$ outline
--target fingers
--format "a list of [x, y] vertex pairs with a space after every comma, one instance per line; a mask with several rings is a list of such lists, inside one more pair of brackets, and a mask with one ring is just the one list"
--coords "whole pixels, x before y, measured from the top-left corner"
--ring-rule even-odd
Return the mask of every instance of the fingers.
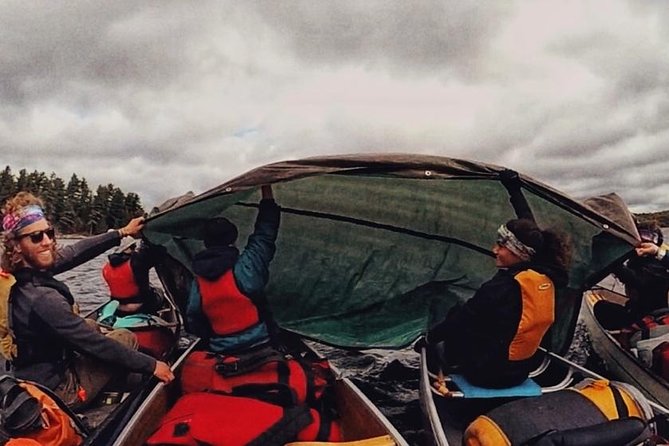
[[143, 217], [137, 217], [132, 219], [126, 226], [121, 229], [121, 234], [125, 236], [130, 236], [135, 237], [140, 233], [144, 226], [145, 222], [145, 218]]
[[651, 256], [656, 255], [659, 248], [658, 246], [652, 243], [647, 242], [643, 242], [636, 247], [635, 250], [638, 256]]
[[156, 366], [154, 371], [154, 375], [165, 384], [169, 383], [174, 380], [174, 375], [172, 371], [169, 366], [165, 363], [161, 361], [157, 361]]

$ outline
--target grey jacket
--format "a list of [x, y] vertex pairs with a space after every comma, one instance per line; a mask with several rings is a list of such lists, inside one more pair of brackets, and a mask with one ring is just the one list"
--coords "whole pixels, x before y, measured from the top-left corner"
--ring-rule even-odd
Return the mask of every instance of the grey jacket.
[[75, 351], [95, 357], [114, 366], [120, 366], [132, 371], [150, 373], [154, 371], [156, 362], [154, 358], [130, 349], [94, 330], [79, 316], [73, 313], [74, 298], [65, 284], [52, 276], [75, 267], [119, 244], [120, 238], [118, 232], [114, 231], [96, 236], [90, 237], [58, 251], [56, 263], [50, 271], [42, 271], [26, 268], [14, 272], [17, 282], [12, 288], [10, 296], [10, 322], [15, 336], [19, 355], [12, 363], [14, 375], [19, 378], [35, 381], [53, 389], [60, 383]]

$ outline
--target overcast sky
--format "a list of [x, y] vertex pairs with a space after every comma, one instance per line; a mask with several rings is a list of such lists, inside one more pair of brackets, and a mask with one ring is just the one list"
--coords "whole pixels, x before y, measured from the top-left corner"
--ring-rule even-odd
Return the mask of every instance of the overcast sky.
[[471, 159], [513, 168], [578, 198], [616, 191], [636, 213], [669, 209], [669, 1], [589, 1], [316, 1], [55, 1], [8, 0], [0, 3], [0, 163], [18, 170], [53, 172], [67, 180], [73, 172], [87, 179], [91, 187], [108, 183], [139, 194], [146, 209], [185, 191], [201, 192], [252, 168], [272, 162], [318, 155], [365, 152], [410, 152]]

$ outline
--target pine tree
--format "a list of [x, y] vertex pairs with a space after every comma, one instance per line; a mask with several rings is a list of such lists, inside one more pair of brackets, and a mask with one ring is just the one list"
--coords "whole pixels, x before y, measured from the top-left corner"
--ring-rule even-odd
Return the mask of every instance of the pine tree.
[[123, 226], [127, 220], [127, 213], [125, 207], [125, 196], [121, 190], [110, 185], [113, 189], [111, 194], [111, 198], [107, 215], [107, 223], [108, 227], [113, 228]]
[[10, 197], [17, 192], [16, 186], [12, 172], [10, 166], [6, 166], [4, 170], [0, 174], [0, 203], [4, 203], [6, 199]]
[[131, 192], [126, 195], [123, 191], [112, 184], [97, 187], [96, 192], [92, 192], [85, 178], [79, 178], [76, 174], [72, 174], [67, 184], [53, 172], [48, 177], [44, 172], [33, 171], [29, 175], [25, 169], [20, 170], [16, 178], [9, 165], [0, 173], [0, 204], [19, 191], [28, 191], [44, 199], [46, 215], [61, 233], [84, 233], [91, 234], [103, 232], [110, 228], [123, 226], [132, 218], [144, 214], [139, 196]]

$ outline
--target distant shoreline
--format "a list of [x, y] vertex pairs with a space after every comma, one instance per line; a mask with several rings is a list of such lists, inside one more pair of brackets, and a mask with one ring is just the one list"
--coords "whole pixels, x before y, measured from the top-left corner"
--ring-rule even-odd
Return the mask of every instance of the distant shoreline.
[[76, 240], [83, 239], [90, 236], [86, 235], [78, 234], [58, 234], [58, 238], [63, 239], [71, 239]]

